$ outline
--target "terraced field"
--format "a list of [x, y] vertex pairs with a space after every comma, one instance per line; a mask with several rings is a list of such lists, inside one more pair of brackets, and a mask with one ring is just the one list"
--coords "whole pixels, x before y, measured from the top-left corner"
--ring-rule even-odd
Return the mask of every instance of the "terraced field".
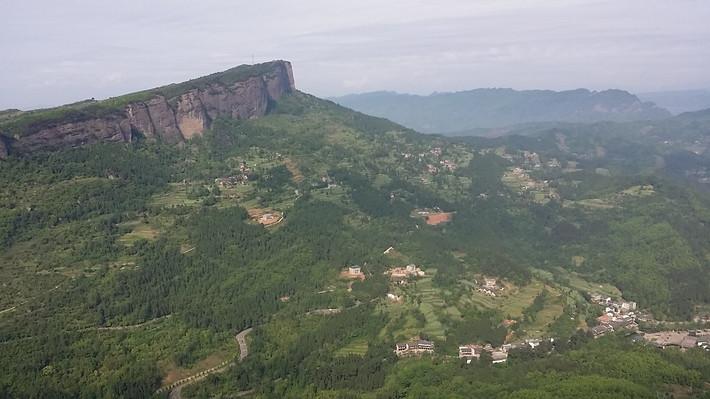
[[357, 338], [352, 341], [338, 350], [335, 355], [339, 356], [354, 355], [363, 356], [366, 354], [368, 347], [368, 343], [365, 339], [361, 338]]

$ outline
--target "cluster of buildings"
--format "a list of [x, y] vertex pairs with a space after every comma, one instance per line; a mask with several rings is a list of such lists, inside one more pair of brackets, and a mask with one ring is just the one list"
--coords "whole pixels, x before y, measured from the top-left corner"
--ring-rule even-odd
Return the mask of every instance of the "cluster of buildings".
[[526, 166], [533, 167], [531, 168], [537, 169], [541, 168], [542, 164], [539, 155], [535, 152], [525, 150], [522, 152], [523, 164]]
[[432, 175], [436, 175], [439, 171], [439, 167], [433, 164], [427, 164], [426, 167], [426, 172]]
[[241, 161], [239, 168], [239, 173], [235, 175], [215, 179], [215, 184], [223, 188], [236, 186], [236, 185], [240, 184], [244, 185], [248, 183], [252, 172], [245, 161]]
[[611, 332], [623, 329], [634, 331], [638, 329], [636, 310], [637, 310], [637, 302], [620, 300], [615, 300], [610, 297], [606, 297], [600, 294], [591, 294], [591, 302], [604, 307], [604, 313], [597, 318], [598, 325], [592, 328], [591, 331], [594, 337], [598, 337]]
[[[520, 342], [505, 344], [498, 347], [494, 347], [490, 344], [482, 345], [473, 344], [461, 345], [459, 347], [458, 359], [465, 359], [468, 364], [474, 359], [480, 359], [481, 354], [485, 352], [489, 353], [493, 364], [503, 363], [507, 361], [509, 352], [515, 349], [535, 349], [542, 343], [543, 339], [527, 339], [527, 340]], [[549, 338], [550, 342], [553, 342], [553, 339]]]
[[414, 264], [410, 264], [404, 267], [396, 267], [387, 271], [386, 274], [390, 275], [390, 279], [396, 282], [404, 284], [410, 278], [422, 277], [425, 276], [425, 272], [420, 268]]
[[337, 183], [334, 179], [327, 175], [324, 175], [320, 177], [320, 179], [316, 182], [312, 183], [311, 186], [317, 188], [325, 188], [330, 189], [338, 187]]
[[671, 347], [681, 348], [679, 349], [684, 350], [695, 348], [700, 348], [710, 352], [710, 330], [691, 330], [687, 331], [666, 331], [654, 333], [644, 333], [642, 336], [645, 341], [655, 346], [663, 349]]
[[400, 357], [405, 356], [420, 355], [425, 354], [434, 354], [435, 344], [431, 341], [421, 339], [417, 339], [412, 341], [404, 343], [396, 343], [394, 351], [396, 355]]
[[[474, 359], [478, 360], [484, 352], [489, 353], [493, 364], [497, 364], [506, 362], [510, 351], [516, 349], [535, 349], [542, 343], [542, 339], [529, 339], [522, 342], [507, 344], [495, 347], [489, 344], [484, 345], [472, 344], [460, 345], [458, 349], [458, 357], [469, 363]], [[420, 339], [415, 339], [409, 342], [397, 343], [394, 350], [395, 354], [400, 357], [427, 354], [433, 354], [435, 350], [435, 344], [431, 341]], [[554, 342], [551, 338], [549, 342]]]
[[494, 297], [504, 288], [498, 285], [496, 278], [484, 277], [481, 281], [480, 285], [477, 288], [478, 291], [486, 295]]
[[441, 167], [449, 171], [454, 171], [458, 167], [456, 163], [450, 160], [446, 159], [439, 161]]
[[547, 163], [547, 167], [552, 168], [561, 168], [561, 164], [558, 159], [554, 158], [551, 158]]
[[491, 356], [491, 360], [493, 364], [503, 363], [507, 361], [508, 355], [508, 351], [502, 347], [494, 348], [489, 344], [483, 346], [475, 344], [459, 345], [459, 359], [465, 359], [468, 364], [474, 359], [478, 360], [483, 352], [488, 352]]
[[[419, 161], [422, 162], [428, 155], [434, 158], [434, 163], [426, 163], [426, 172], [432, 175], [436, 175], [442, 170], [454, 171], [458, 166], [455, 162], [449, 159], [438, 159], [442, 156], [443, 152], [442, 147], [434, 147], [429, 150], [429, 153], [419, 153]], [[403, 154], [404, 158], [408, 160], [411, 156], [411, 154]], [[436, 160], [439, 160], [437, 165]]]

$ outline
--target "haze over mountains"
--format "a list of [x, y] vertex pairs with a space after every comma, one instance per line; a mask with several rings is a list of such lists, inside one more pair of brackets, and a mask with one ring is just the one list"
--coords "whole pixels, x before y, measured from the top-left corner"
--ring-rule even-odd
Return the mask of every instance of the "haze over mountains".
[[495, 128], [524, 123], [550, 121], [584, 123], [603, 121], [625, 122], [639, 120], [657, 120], [672, 116], [669, 111], [652, 103], [643, 101], [633, 94], [620, 90], [593, 91], [582, 89], [564, 91], [534, 90], [519, 91], [511, 89], [493, 88], [447, 93], [436, 93], [426, 96], [403, 94], [392, 92], [376, 92], [348, 95], [332, 99], [342, 105], [372, 115], [387, 118], [421, 132], [434, 133], [455, 134], [477, 128]]
[[700, 89], [696, 90], [686, 90], [664, 91], [643, 93], [639, 93], [638, 97], [644, 101], [650, 101], [661, 107], [668, 109], [672, 113], [677, 114], [685, 112], [690, 112], [710, 108], [710, 89]]

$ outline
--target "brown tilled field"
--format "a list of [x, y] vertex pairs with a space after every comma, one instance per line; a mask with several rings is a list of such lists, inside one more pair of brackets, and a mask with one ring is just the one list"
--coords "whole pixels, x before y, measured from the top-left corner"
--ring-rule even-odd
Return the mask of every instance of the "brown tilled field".
[[296, 184], [301, 183], [304, 179], [304, 177], [297, 164], [292, 159], [288, 158], [284, 159], [284, 163], [287, 168], [292, 175], [293, 176], [293, 180]]

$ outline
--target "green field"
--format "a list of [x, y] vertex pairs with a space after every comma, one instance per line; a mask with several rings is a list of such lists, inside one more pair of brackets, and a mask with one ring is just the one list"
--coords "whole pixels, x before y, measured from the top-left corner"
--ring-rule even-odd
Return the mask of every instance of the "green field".
[[366, 339], [357, 338], [352, 341], [335, 352], [336, 356], [357, 355], [362, 356], [366, 354], [368, 347], [368, 343]]

